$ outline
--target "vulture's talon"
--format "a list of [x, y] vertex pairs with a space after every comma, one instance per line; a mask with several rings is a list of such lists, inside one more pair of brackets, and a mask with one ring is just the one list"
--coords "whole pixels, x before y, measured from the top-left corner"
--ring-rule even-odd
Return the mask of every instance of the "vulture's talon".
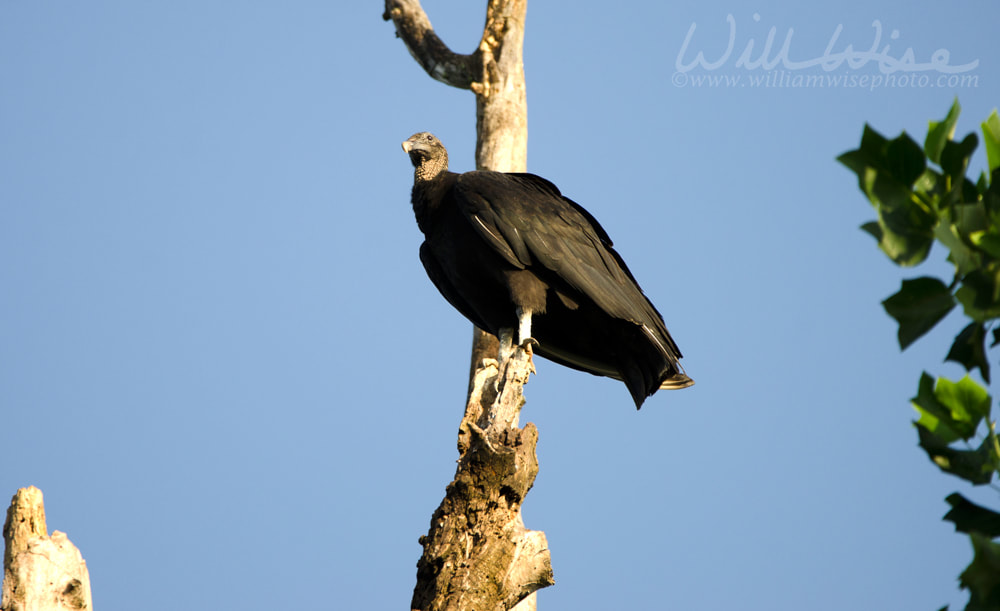
[[535, 339], [531, 337], [528, 337], [521, 342], [521, 347], [527, 355], [531, 373], [537, 374], [534, 364], [533, 359], [534, 348], [540, 346], [539, 342]]

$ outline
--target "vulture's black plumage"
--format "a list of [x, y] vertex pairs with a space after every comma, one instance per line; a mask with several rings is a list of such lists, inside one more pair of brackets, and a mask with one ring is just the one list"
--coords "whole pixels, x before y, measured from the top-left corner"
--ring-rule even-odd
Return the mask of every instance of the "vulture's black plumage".
[[624, 381], [637, 407], [657, 390], [683, 388], [694, 384], [678, 363], [682, 355], [666, 328], [661, 316], [644, 294], [602, 227], [586, 210], [566, 197], [550, 182], [533, 174], [475, 171], [459, 174], [448, 171], [447, 150], [435, 136], [426, 132], [413, 135], [402, 144], [415, 168], [412, 202], [418, 225], [425, 236], [419, 256], [432, 282], [454, 307], [477, 326], [501, 338], [501, 358], [510, 351], [514, 332], [520, 345], [536, 339], [535, 352], [558, 363], [587, 372]]

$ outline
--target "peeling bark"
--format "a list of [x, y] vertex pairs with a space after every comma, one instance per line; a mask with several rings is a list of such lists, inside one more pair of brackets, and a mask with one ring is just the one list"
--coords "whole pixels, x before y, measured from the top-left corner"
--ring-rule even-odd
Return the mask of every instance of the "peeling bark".
[[34, 486], [18, 490], [10, 503], [3, 531], [5, 544], [4, 561], [4, 575], [0, 611], [69, 611], [92, 610], [92, 604], [88, 569], [79, 551], [63, 532], [56, 531], [48, 537], [42, 492]]

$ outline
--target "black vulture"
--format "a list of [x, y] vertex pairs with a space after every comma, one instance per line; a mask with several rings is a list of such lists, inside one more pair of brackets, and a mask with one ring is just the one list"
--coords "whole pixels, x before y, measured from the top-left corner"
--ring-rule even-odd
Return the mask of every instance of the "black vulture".
[[624, 381], [638, 409], [656, 390], [686, 388], [694, 383], [679, 364], [682, 354], [668, 332], [661, 315], [647, 298], [598, 221], [581, 206], [562, 195], [554, 184], [534, 174], [473, 171], [460, 174], [448, 171], [447, 150], [434, 135], [424, 132], [415, 134], [401, 144], [415, 168], [412, 203], [417, 223], [425, 237], [419, 256], [431, 280], [448, 302], [478, 327], [499, 337], [501, 361], [511, 353], [516, 329], [518, 344], [564, 366]]

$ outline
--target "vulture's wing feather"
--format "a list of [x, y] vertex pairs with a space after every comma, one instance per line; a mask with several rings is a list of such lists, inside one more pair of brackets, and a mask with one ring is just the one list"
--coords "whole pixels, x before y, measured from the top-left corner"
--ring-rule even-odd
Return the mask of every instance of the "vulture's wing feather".
[[531, 174], [505, 174], [493, 172], [477, 172], [460, 175], [456, 183], [456, 202], [485, 241], [516, 267], [541, 266], [587, 297], [611, 316], [645, 326], [651, 336], [660, 335], [666, 337], [674, 359], [680, 356], [654, 307], [644, 295], [622, 259], [613, 249], [609, 236], [592, 215], [573, 201], [564, 197], [551, 182]]
[[522, 269], [531, 263], [531, 257], [527, 247], [516, 225], [512, 225], [503, 212], [503, 202], [498, 207], [497, 202], [507, 201], [512, 195], [505, 193], [500, 173], [477, 172], [460, 175], [455, 186], [455, 203], [484, 241], [506, 260], [509, 264]]
[[425, 242], [420, 248], [419, 256], [429, 278], [439, 291], [452, 306], [481, 329], [489, 328], [474, 307], [463, 297], [462, 292], [455, 287], [450, 277], [443, 269]]

